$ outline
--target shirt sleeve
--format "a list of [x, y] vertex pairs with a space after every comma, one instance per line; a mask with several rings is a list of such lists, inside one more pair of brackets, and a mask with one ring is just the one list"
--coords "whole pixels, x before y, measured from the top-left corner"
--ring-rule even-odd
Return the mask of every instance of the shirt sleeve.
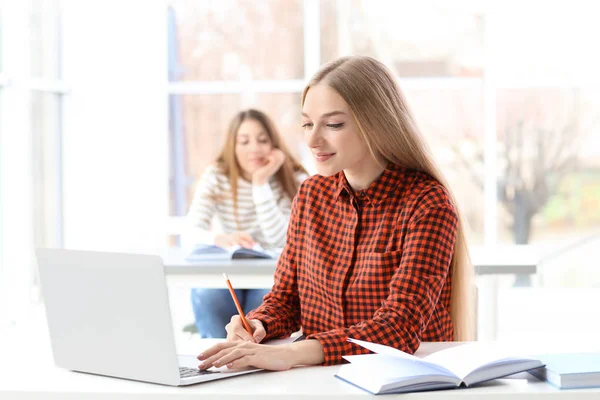
[[[263, 185], [257, 186], [253, 186], [252, 193], [258, 222], [265, 239], [271, 247], [284, 247], [286, 239], [286, 231], [290, 217], [291, 207], [291, 200], [282, 189], [282, 196], [277, 200], [269, 183]], [[295, 177], [301, 182], [305, 178], [304, 174]]]
[[427, 207], [419, 207], [409, 223], [400, 264], [390, 282], [390, 293], [386, 300], [374, 314], [373, 318], [350, 327], [309, 335], [306, 339], [316, 339], [322, 344], [325, 354], [325, 365], [342, 363], [342, 356], [368, 352], [346, 340], [352, 338], [383, 344], [412, 353], [419, 347], [421, 333], [425, 330], [437, 304], [450, 269], [458, 223], [457, 215], [450, 203], [444, 205], [437, 204]]
[[297, 196], [293, 202], [290, 223], [288, 228], [286, 244], [279, 258], [274, 277], [274, 284], [270, 292], [265, 296], [261, 305], [247, 315], [247, 319], [259, 319], [263, 324], [267, 333], [265, 340], [287, 336], [300, 329], [300, 304], [298, 292], [296, 269], [297, 243], [296, 244], [298, 219], [297, 204]]
[[214, 166], [209, 166], [202, 175], [197, 185], [189, 211], [186, 217], [186, 228], [184, 234], [186, 243], [193, 245], [202, 244], [214, 244], [215, 234], [211, 230], [211, 221], [216, 211], [216, 200], [218, 193], [218, 186], [217, 172]]

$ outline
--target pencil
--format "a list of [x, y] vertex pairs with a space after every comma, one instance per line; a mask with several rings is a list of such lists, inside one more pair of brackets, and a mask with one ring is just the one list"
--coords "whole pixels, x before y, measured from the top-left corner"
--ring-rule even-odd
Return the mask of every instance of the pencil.
[[253, 333], [251, 328], [248, 322], [245, 317], [245, 315], [230, 281], [226, 273], [222, 273], [225, 279], [229, 289], [231, 295], [237, 309], [239, 315], [242, 321], [242, 323], [247, 332], [251, 334]]

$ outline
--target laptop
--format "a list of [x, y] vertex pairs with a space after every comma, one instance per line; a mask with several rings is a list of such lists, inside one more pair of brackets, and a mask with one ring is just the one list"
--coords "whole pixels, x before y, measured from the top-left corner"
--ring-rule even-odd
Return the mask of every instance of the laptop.
[[36, 253], [54, 360], [57, 366], [75, 371], [175, 386], [186, 385], [216, 380], [259, 371], [255, 369], [229, 371], [225, 368], [205, 371], [190, 367], [190, 356], [177, 356], [171, 318], [163, 263], [159, 256], [51, 249], [38, 249]]

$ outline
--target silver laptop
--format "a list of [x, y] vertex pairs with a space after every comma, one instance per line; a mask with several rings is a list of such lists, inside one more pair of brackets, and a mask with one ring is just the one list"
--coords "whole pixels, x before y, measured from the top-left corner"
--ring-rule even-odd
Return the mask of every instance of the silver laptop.
[[185, 368], [185, 357], [177, 357], [162, 259], [158, 256], [50, 249], [37, 249], [37, 256], [42, 289], [55, 364], [60, 367], [76, 371], [176, 386], [204, 382], [259, 371], [255, 369], [234, 372], [220, 371], [201, 371], [196, 368]]

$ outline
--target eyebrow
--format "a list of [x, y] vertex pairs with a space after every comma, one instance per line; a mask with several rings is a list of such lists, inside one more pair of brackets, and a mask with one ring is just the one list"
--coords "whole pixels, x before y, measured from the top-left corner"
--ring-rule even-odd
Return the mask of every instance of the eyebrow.
[[[333, 112], [326, 113], [321, 116], [321, 119], [329, 117], [336, 115], [345, 115], [347, 114], [341, 111], [331, 111]], [[302, 112], [301, 115], [307, 118], [310, 118], [306, 113]]]

